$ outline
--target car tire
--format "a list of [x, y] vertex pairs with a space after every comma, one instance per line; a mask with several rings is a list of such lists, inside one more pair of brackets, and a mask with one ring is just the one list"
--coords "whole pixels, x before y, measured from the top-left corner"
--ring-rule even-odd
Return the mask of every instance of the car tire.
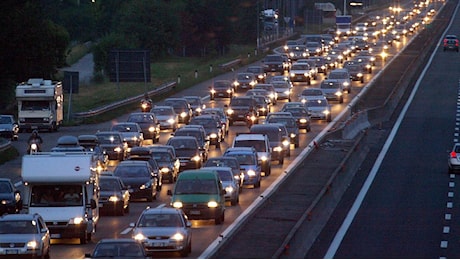
[[215, 221], [215, 225], [221, 225], [224, 221], [224, 212], [222, 212], [222, 214], [214, 219]]
[[122, 206], [117, 209], [116, 210], [115, 215], [120, 216], [124, 216], [125, 211], [123, 206]]
[[260, 178], [255, 185], [254, 183], [254, 188], [260, 188], [261, 185], [260, 180]]
[[85, 233], [81, 235], [80, 238], [80, 243], [81, 245], [86, 244], [87, 244], [87, 237], [86, 233]]
[[284, 163], [284, 158], [285, 157], [281, 158], [278, 160], [280, 166], [281, 165]]
[[362, 83], [364, 83], [364, 79], [362, 77], [360, 81]]
[[327, 122], [331, 122], [332, 121], [331, 116], [328, 116], [326, 119]]
[[190, 254], [191, 250], [191, 241], [184, 249], [179, 252], [181, 257], [186, 257]]
[[233, 207], [234, 206], [238, 204], [238, 200], [237, 197], [233, 199], [230, 201], [230, 203]]
[[217, 141], [215, 145], [216, 148], [220, 148], [220, 141]]
[[339, 102], [341, 105], [343, 102], [343, 97], [340, 97]]

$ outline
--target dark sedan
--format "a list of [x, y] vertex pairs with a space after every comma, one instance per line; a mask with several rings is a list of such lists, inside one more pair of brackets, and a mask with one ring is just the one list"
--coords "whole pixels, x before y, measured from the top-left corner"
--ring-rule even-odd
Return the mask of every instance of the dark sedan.
[[22, 208], [22, 200], [20, 192], [18, 189], [16, 189], [12, 182], [7, 178], [0, 178], [0, 215], [2, 215], [6, 213], [10, 214], [19, 213]]
[[19, 127], [17, 123], [12, 115], [0, 115], [0, 137], [8, 138], [8, 139], [12, 140], [16, 140], [18, 139]]

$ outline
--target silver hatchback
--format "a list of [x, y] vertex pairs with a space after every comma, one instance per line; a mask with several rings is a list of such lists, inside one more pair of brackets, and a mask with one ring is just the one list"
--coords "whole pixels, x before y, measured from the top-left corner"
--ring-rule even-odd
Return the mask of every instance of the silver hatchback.
[[155, 208], [146, 208], [141, 214], [136, 223], [130, 223], [130, 225], [133, 229], [132, 236], [135, 240], [139, 241], [143, 244], [144, 248], [148, 255], [151, 255], [155, 252], [179, 252], [182, 257], [188, 256], [191, 252], [192, 233], [191, 224], [184, 212], [180, 209], [165, 207], [159, 207]]
[[453, 147], [449, 154], [448, 159], [448, 171], [449, 173], [453, 173], [460, 170], [460, 143], [455, 143], [453, 146]]

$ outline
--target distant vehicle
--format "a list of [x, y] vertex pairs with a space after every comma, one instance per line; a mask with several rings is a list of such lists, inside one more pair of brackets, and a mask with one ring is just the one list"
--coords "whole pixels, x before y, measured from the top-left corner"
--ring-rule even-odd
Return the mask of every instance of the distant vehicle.
[[226, 113], [228, 117], [229, 121], [229, 126], [232, 126], [236, 122], [241, 121], [250, 126], [258, 121], [257, 103], [253, 97], [249, 96], [238, 96], [240, 97], [235, 97], [230, 100], [230, 104], [227, 106], [226, 104]]
[[237, 205], [239, 202], [239, 192], [240, 192], [238, 180], [235, 179], [233, 173], [232, 168], [228, 167], [220, 166], [212, 166], [210, 167], [202, 167], [201, 169], [213, 170], [217, 172], [222, 183], [223, 188], [225, 191], [225, 200], [230, 202], [231, 206]]
[[160, 191], [162, 186], [162, 175], [160, 171], [160, 167], [158, 163], [152, 155], [153, 151], [153, 147], [151, 146], [141, 146], [137, 147], [132, 147], [127, 158], [127, 160], [133, 160], [146, 161], [149, 163], [153, 170], [153, 174], [155, 181], [157, 184], [157, 191]]
[[310, 116], [306, 107], [298, 107], [290, 106], [292, 107], [287, 106], [287, 107], [282, 108], [281, 112], [287, 112], [291, 113], [296, 120], [296, 121], [298, 125], [299, 129], [306, 129], [307, 133], [311, 131], [311, 121]]
[[232, 82], [229, 80], [215, 80], [212, 85], [212, 86], [209, 87], [210, 91], [210, 100], [213, 100], [217, 98], [232, 98], [234, 93], [234, 88]]
[[0, 198], [2, 203], [0, 205], [0, 215], [2, 215], [6, 213], [11, 214], [19, 213], [21, 210], [23, 205], [22, 204], [23, 202], [20, 191], [15, 187], [9, 178], [0, 178]]
[[172, 106], [154, 106], [151, 110], [151, 112], [153, 112], [157, 118], [160, 124], [160, 128], [161, 130], [166, 129], [170, 129], [174, 132], [178, 127], [179, 121], [179, 117]]
[[203, 102], [201, 97], [199, 96], [182, 96], [189, 102], [191, 109], [192, 107], [193, 114], [194, 116], [199, 115], [200, 115], [202, 110], [206, 108], [206, 106]]
[[253, 73], [256, 77], [258, 83], [264, 83], [266, 78], [266, 74], [264, 70], [264, 67], [260, 66], [252, 65], [247, 67], [246, 72]]
[[308, 84], [306, 85], [311, 85], [312, 76], [311, 73], [311, 66], [307, 63], [300, 63], [296, 62], [292, 64], [291, 69], [289, 74], [290, 76], [290, 80], [293, 82], [305, 82]]
[[452, 148], [449, 154], [448, 159], [448, 172], [451, 173], [458, 172], [460, 169], [460, 143], [455, 143]]
[[[189, 124], [182, 127], [176, 130], [173, 137], [193, 137], [197, 140], [198, 146], [198, 150], [200, 151], [202, 162], [204, 162], [207, 158], [209, 153], [210, 141], [207, 135], [206, 130], [203, 125], [197, 124]], [[193, 154], [194, 146], [189, 146], [191, 147], [180, 148], [184, 151], [177, 152], [177, 147], [175, 147], [176, 154], [181, 157], [179, 154], [185, 155], [186, 153], [185, 149], [187, 148], [191, 150], [189, 153]], [[184, 140], [182, 141], [185, 143], [191, 144]]]
[[95, 247], [92, 253], [85, 253], [85, 258], [100, 259], [109, 259], [107, 258], [116, 259], [126, 258], [129, 259], [143, 259], [147, 258], [147, 255], [142, 244], [134, 239], [128, 238], [115, 238], [113, 239], [103, 239], [98, 242]]
[[99, 202], [100, 212], [105, 212], [111, 214], [122, 216], [126, 213], [129, 213], [130, 208], [129, 205], [130, 199], [130, 195], [128, 189], [120, 178], [116, 176], [101, 175], [99, 178], [100, 185], [99, 198]]
[[170, 97], [165, 99], [163, 103], [164, 103], [165, 106], [172, 106], [174, 110], [179, 117], [179, 123], [181, 123], [188, 124], [188, 123], [193, 115], [193, 112], [189, 102], [184, 98], [183, 98]]
[[311, 57], [312, 56], [318, 56], [322, 55], [323, 51], [322, 50], [322, 44], [318, 42], [307, 42], [306, 45], [306, 47]]
[[202, 151], [196, 138], [192, 136], [174, 136], [169, 138], [166, 144], [174, 147], [175, 149], [176, 155], [180, 162], [180, 166], [179, 170], [180, 172], [187, 169], [197, 169], [201, 168], [203, 161], [204, 161]]
[[[277, 123], [285, 125], [289, 135], [289, 138], [292, 145], [293, 143], [296, 149], [300, 146], [299, 127], [297, 123], [295, 118], [291, 114], [287, 115], [281, 114], [286, 112], [276, 112], [268, 115], [266, 120], [265, 122], [266, 124]], [[280, 114], [282, 115], [277, 115]]]
[[236, 78], [233, 83], [234, 87], [236, 91], [242, 91], [246, 90], [251, 89], [257, 84], [257, 79], [255, 74], [250, 72], [240, 72], [242, 73], [237, 73]]
[[142, 131], [144, 140], [145, 139], [152, 139], [152, 143], [159, 142], [161, 125], [156, 116], [155, 113], [149, 112], [134, 112], [136, 113], [131, 113], [128, 117], [127, 122], [132, 122], [137, 123], [140, 127]]
[[295, 60], [306, 58], [310, 56], [309, 51], [305, 45], [294, 45], [296, 46], [291, 46], [288, 53], [289, 57], [292, 61], [297, 61]]
[[143, 211], [135, 223], [130, 223], [130, 225], [133, 229], [132, 234], [132, 238], [142, 244], [147, 254], [151, 256], [158, 252], [179, 252], [182, 257], [186, 257], [191, 253], [192, 247], [192, 225], [185, 213], [180, 209], [165, 207], [159, 207], [155, 208], [148, 208]]
[[264, 72], [268, 73], [269, 72], [277, 72], [283, 74], [285, 70], [289, 69], [288, 68], [288, 64], [286, 64], [284, 59], [281, 55], [277, 54], [270, 54], [265, 57], [263, 61], [264, 71]]
[[321, 82], [320, 87], [323, 91], [327, 99], [330, 100], [338, 101], [340, 104], [344, 101], [343, 97], [344, 91], [343, 86], [340, 81], [333, 79], [326, 79]]
[[351, 91], [351, 78], [349, 73], [347, 69], [342, 69], [335, 69], [329, 72], [327, 79], [333, 79], [339, 81], [343, 88], [343, 91], [345, 91], [348, 93], [352, 92]]
[[287, 130], [284, 134], [280, 129], [278, 125], [282, 124], [262, 124], [260, 125], [255, 125], [251, 127], [250, 132], [253, 133], [264, 134], [268, 136], [269, 141], [272, 160], [278, 160], [280, 165], [284, 163], [284, 157], [289, 156], [290, 150], [290, 141]]
[[303, 102], [304, 103], [308, 101], [309, 100], [321, 98], [325, 98], [325, 95], [322, 89], [320, 88], [305, 88], [301, 93], [299, 96], [299, 101]]
[[127, 143], [128, 147], [141, 146], [143, 141], [144, 141], [144, 138], [141, 127], [137, 123], [133, 122], [120, 122], [113, 124], [110, 131], [113, 131], [120, 132], [123, 137], [123, 141]]
[[235, 179], [238, 183], [238, 186], [241, 192], [242, 190], [244, 178], [244, 174], [237, 159], [233, 157], [229, 157], [220, 156], [216, 157], [212, 157], [208, 158], [208, 159], [203, 166], [204, 167], [210, 167], [214, 166], [221, 167], [229, 167], [232, 169], [233, 175]]
[[130, 193], [130, 199], [145, 199], [149, 202], [156, 200], [157, 194], [157, 182], [155, 181], [153, 169], [147, 161], [137, 161], [128, 160], [119, 163], [114, 170], [113, 175], [119, 177], [128, 188]]
[[3, 137], [9, 139], [13, 141], [17, 141], [18, 140], [19, 126], [13, 115], [0, 115], [0, 137]]
[[98, 139], [101, 148], [107, 155], [109, 160], [117, 160], [122, 161], [126, 158], [128, 151], [128, 144], [124, 140], [121, 132], [115, 131], [103, 131], [101, 132], [97, 132], [96, 135]]
[[219, 107], [215, 107], [211, 108], [205, 108], [202, 112], [203, 115], [208, 114], [210, 114], [215, 115], [219, 117], [221, 122], [223, 134], [224, 134], [224, 138], [228, 135], [229, 125], [229, 121], [227, 116], [223, 108]]
[[459, 52], [459, 41], [456, 35], [446, 35], [444, 39], [443, 40], [443, 51], [449, 50], [453, 50], [457, 52]]
[[152, 147], [152, 156], [158, 164], [159, 166], [162, 180], [168, 180], [169, 183], [173, 183], [177, 178], [179, 171], [180, 167], [180, 163], [179, 159], [175, 156], [175, 149], [173, 154], [165, 147]]
[[38, 214], [7, 214], [0, 217], [0, 257], [5, 258], [50, 258], [50, 252], [51, 238], [49, 230], [43, 218]]
[[[271, 149], [270, 142], [267, 135], [263, 134], [255, 133], [240, 133], [235, 137], [233, 142], [232, 147], [254, 147], [258, 154], [259, 163], [261, 166], [261, 170], [265, 176], [269, 176], [271, 173], [271, 168], [272, 154]], [[273, 160], [278, 159], [274, 157]]]
[[326, 98], [324, 98], [326, 97], [322, 98], [307, 100], [306, 102], [311, 118], [320, 119], [324, 119], [328, 122], [332, 122], [331, 108]]
[[237, 159], [239, 163], [241, 168], [243, 169], [244, 177], [243, 185], [250, 185], [254, 188], [260, 188], [261, 178], [261, 165], [259, 164], [258, 155], [257, 151], [252, 147], [231, 147], [226, 150], [223, 155], [225, 157], [233, 157]]
[[202, 125], [205, 130], [207, 139], [209, 140], [210, 145], [215, 145], [216, 148], [220, 148], [220, 145], [223, 140], [224, 136], [221, 123], [220, 118], [214, 115], [210, 114], [207, 115], [202, 115], [194, 117], [190, 122], [191, 125]]

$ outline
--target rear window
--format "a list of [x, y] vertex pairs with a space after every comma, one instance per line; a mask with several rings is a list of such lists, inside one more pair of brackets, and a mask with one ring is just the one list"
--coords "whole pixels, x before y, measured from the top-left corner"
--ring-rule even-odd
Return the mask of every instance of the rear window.
[[253, 147], [259, 152], [267, 152], [265, 142], [262, 140], [236, 140], [233, 146], [236, 147]]

